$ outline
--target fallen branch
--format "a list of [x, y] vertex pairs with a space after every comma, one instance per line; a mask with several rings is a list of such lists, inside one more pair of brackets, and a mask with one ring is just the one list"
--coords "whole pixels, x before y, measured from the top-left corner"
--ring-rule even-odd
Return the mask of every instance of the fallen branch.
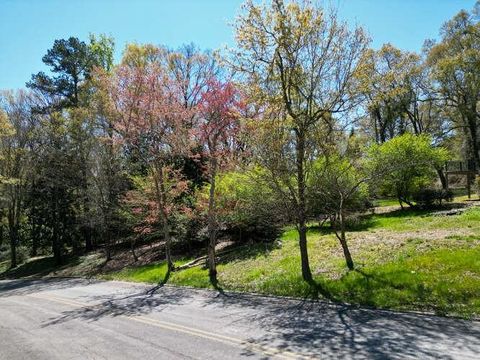
[[[194, 267], [200, 265], [201, 262], [207, 259], [207, 255], [206, 255], [199, 257], [187, 263], [177, 267], [175, 267], [175, 271], [183, 270], [186, 269]], [[217, 252], [216, 255], [218, 257], [225, 255], [243, 248], [248, 246], [249, 245], [245, 245], [243, 246], [239, 246], [235, 247], [225, 250]]]
[[207, 259], [207, 256], [204, 256], [197, 258], [187, 263], [177, 267], [175, 267], [175, 271], [187, 269], [199, 265], [198, 263], [202, 261]]

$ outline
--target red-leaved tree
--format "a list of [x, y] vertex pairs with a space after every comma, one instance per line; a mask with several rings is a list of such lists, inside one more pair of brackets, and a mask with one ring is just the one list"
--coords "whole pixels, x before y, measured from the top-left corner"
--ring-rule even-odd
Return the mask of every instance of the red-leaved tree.
[[113, 70], [111, 74], [104, 74], [102, 82], [108, 98], [113, 125], [118, 135], [118, 139], [127, 147], [136, 151], [148, 168], [150, 177], [152, 181], [152, 192], [156, 206], [148, 206], [155, 214], [162, 229], [165, 245], [166, 259], [169, 270], [173, 270], [174, 266], [171, 256], [171, 239], [169, 217], [176, 208], [175, 200], [179, 194], [187, 189], [186, 182], [180, 171], [175, 170], [171, 165], [173, 158], [177, 156], [185, 156], [191, 148], [191, 128], [187, 125], [192, 117], [191, 110], [182, 105], [179, 94], [180, 90], [178, 84], [167, 75], [165, 70], [160, 63], [150, 56], [146, 61], [124, 62]]
[[209, 238], [208, 245], [208, 263], [210, 280], [214, 286], [217, 282], [217, 277], [215, 249], [217, 239], [218, 227], [216, 212], [215, 183], [216, 177], [219, 171], [232, 164], [238, 147], [238, 135], [240, 127], [240, 118], [244, 105], [241, 100], [240, 93], [233, 83], [229, 81], [222, 81], [212, 76], [207, 83], [205, 90], [202, 94], [198, 109], [197, 139], [199, 140], [204, 156], [208, 159], [207, 163], [210, 185], [207, 217]]

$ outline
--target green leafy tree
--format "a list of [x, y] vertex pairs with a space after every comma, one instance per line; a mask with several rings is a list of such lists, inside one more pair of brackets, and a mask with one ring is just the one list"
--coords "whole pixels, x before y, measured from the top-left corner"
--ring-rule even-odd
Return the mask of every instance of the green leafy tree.
[[248, 85], [253, 101], [258, 101], [260, 109], [271, 108], [274, 112], [263, 112], [264, 129], [260, 131], [264, 136], [256, 139], [256, 151], [260, 164], [271, 172], [270, 183], [285, 199], [289, 205], [284, 208], [293, 216], [298, 231], [302, 273], [303, 279], [309, 283], [313, 282], [308, 256], [307, 239], [307, 207], [306, 200], [308, 171], [320, 146], [328, 141], [328, 133], [334, 126], [335, 117], [353, 108], [358, 98], [353, 90], [354, 78], [358, 62], [369, 40], [361, 28], [351, 29], [337, 18], [336, 14], [306, 2], [284, 2], [280, 0], [275, 0], [267, 5], [257, 5], [252, 1], [246, 2], [235, 26], [236, 30], [237, 50], [233, 51], [234, 65]]
[[441, 40], [438, 44], [427, 43], [429, 49], [427, 61], [431, 69], [431, 75], [437, 86], [437, 90], [445, 107], [449, 113], [452, 120], [463, 133], [467, 149], [468, 157], [474, 159], [478, 170], [480, 167], [480, 136], [479, 132], [480, 122], [480, 112], [478, 106], [480, 99], [480, 26], [477, 12], [470, 13], [463, 10], [444, 24], [441, 31]]
[[27, 83], [27, 87], [37, 90], [51, 99], [51, 101], [56, 101], [60, 102], [61, 106], [78, 106], [80, 98], [80, 85], [89, 76], [92, 64], [88, 51], [88, 47], [86, 43], [73, 36], [68, 39], [55, 40], [52, 47], [42, 59], [45, 65], [49, 67], [54, 75], [50, 76], [43, 72], [32, 75], [31, 81]]
[[78, 232], [76, 207], [78, 203], [78, 183], [81, 173], [75, 148], [70, 140], [69, 118], [55, 112], [51, 114], [42, 116], [37, 136], [39, 145], [34, 156], [36, 182], [34, 190], [38, 199], [37, 210], [41, 219], [41, 224], [44, 229], [44, 235], [51, 247], [57, 266], [65, 261], [65, 246], [74, 246], [80, 234]]
[[[266, 242], [274, 240], [280, 233], [281, 227], [286, 221], [284, 214], [281, 210], [282, 204], [275, 191], [260, 179], [265, 169], [256, 168], [225, 172], [217, 177], [216, 182], [217, 222], [221, 233], [227, 235], [232, 239], [239, 242], [254, 241]], [[207, 219], [211, 186], [207, 185], [197, 193], [197, 209], [203, 218]]]
[[373, 145], [369, 150], [368, 158], [370, 171], [378, 181], [384, 192], [396, 196], [402, 208], [404, 203], [412, 207], [413, 203], [412, 197], [418, 191], [431, 185], [435, 176], [435, 169], [443, 164], [448, 158], [448, 153], [445, 149], [433, 147], [431, 138], [426, 135], [421, 135], [417, 136], [409, 133], [396, 137], [380, 145]]
[[[360, 128], [378, 143], [382, 143], [396, 136], [409, 132], [417, 135], [429, 134], [437, 145], [443, 145], [451, 136], [451, 121], [436, 93], [430, 74], [431, 70], [427, 65], [422, 57], [415, 53], [401, 50], [390, 44], [385, 44], [378, 50], [369, 49], [362, 58], [360, 69], [357, 73], [358, 89], [363, 97], [363, 105], [366, 116], [360, 123]], [[444, 189], [447, 185], [446, 178], [443, 172], [443, 166], [436, 169]]]
[[0, 103], [2, 110], [0, 110], [0, 176], [1, 174], [0, 183], [1, 194], [5, 207], [5, 212], [7, 220], [10, 243], [11, 267], [17, 267], [17, 255], [16, 250], [20, 240], [20, 229], [24, 212], [24, 203], [26, 195], [26, 186], [31, 168], [29, 148], [29, 143], [32, 135], [31, 108], [32, 102], [31, 95], [23, 90], [17, 92], [5, 92], [0, 95]]
[[351, 271], [354, 267], [354, 263], [347, 243], [346, 232], [347, 216], [366, 210], [369, 205], [369, 199], [368, 182], [371, 178], [363, 172], [359, 165], [355, 163], [346, 157], [338, 154], [334, 154], [318, 159], [315, 163], [312, 170], [312, 174], [309, 179], [311, 192], [309, 192], [308, 201], [310, 212], [318, 216], [328, 217], [342, 248], [347, 266]]
[[357, 74], [359, 89], [363, 94], [369, 121], [367, 131], [371, 132], [376, 142], [381, 143], [407, 131], [408, 120], [404, 105], [408, 100], [411, 89], [407, 79], [414, 76], [418, 69], [419, 58], [416, 54], [403, 52], [390, 44], [384, 44], [380, 50], [369, 49], [362, 58], [361, 69]]
[[75, 37], [64, 39], [55, 40], [52, 47], [42, 59], [43, 63], [50, 68], [51, 75], [41, 72], [32, 75], [32, 79], [27, 84], [28, 87], [37, 91], [44, 95], [48, 101], [49, 107], [56, 109], [60, 109], [64, 107], [76, 107], [81, 105], [81, 88], [85, 85], [85, 81], [90, 79], [94, 67], [98, 66], [109, 70], [113, 64], [113, 52], [114, 46], [113, 39], [102, 35], [98, 37], [90, 35], [90, 45], [84, 42]]
[[[93, 184], [91, 174], [95, 161], [93, 157], [93, 149], [99, 138], [95, 133], [96, 129], [95, 125], [96, 115], [92, 110], [92, 95], [95, 89], [91, 80], [96, 67], [109, 71], [113, 65], [113, 54], [114, 44], [113, 39], [102, 35], [98, 36], [92, 35], [88, 44], [73, 37], [66, 39], [56, 40], [51, 48], [43, 58], [43, 62], [50, 67], [51, 76], [42, 72], [32, 75], [32, 80], [26, 85], [41, 95], [45, 103], [36, 107], [44, 114], [44, 118], [52, 121], [48, 129], [53, 131], [53, 139], [47, 139], [42, 145], [49, 144], [55, 137], [56, 129], [67, 132], [60, 147], [57, 140], [53, 141], [55, 152], [62, 152], [61, 157], [69, 159], [70, 173], [76, 174], [68, 177], [68, 186], [73, 186], [67, 191], [73, 195], [75, 221], [73, 226], [78, 228], [81, 237], [76, 235], [71, 237], [73, 249], [77, 252], [81, 249], [80, 242], [84, 241], [86, 251], [92, 250], [94, 230], [92, 220], [93, 216], [92, 191]], [[64, 164], [53, 161], [49, 166], [59, 165], [62, 169]], [[59, 117], [63, 119], [60, 127], [58, 121]], [[54, 182], [63, 188], [65, 184]], [[32, 206], [31, 211], [35, 209], [32, 196]], [[38, 182], [33, 188], [38, 188]], [[49, 149], [48, 145], [43, 148]], [[64, 191], [59, 189], [60, 194]]]

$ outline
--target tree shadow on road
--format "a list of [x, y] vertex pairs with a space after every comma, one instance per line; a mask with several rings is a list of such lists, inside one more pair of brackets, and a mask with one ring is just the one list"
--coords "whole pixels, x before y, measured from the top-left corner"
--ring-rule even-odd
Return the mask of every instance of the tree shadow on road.
[[[160, 284], [153, 288], [148, 288], [143, 285], [137, 285], [131, 284], [120, 288], [113, 282], [75, 278], [17, 279], [19, 280], [0, 281], [0, 299], [12, 296], [20, 296], [37, 295], [47, 301], [58, 301], [75, 307], [71, 310], [67, 310], [45, 322], [42, 326], [45, 327], [77, 319], [78, 320], [95, 321], [105, 317], [130, 316], [145, 314], [155, 311], [162, 311], [165, 307], [173, 305], [181, 305], [189, 302], [193, 295], [190, 289], [183, 288], [169, 287], [168, 291], [163, 291], [158, 294], [168, 279], [167, 275]], [[90, 291], [94, 294], [99, 292], [94, 288], [98, 285], [102, 286], [103, 295], [88, 295]], [[57, 291], [63, 289], [67, 295], [71, 292], [77, 296], [70, 298], [66, 297]], [[78, 292], [87, 294], [79, 297]], [[107, 291], [111, 286], [111, 292]]]
[[142, 315], [147, 314], [153, 311], [160, 312], [169, 306], [175, 305], [180, 306], [188, 302], [191, 297], [191, 295], [188, 289], [176, 288], [169, 288], [168, 292], [163, 292], [159, 293], [159, 288], [155, 292], [143, 288], [136, 292], [117, 295], [109, 294], [105, 295], [84, 297], [87, 301], [83, 301], [76, 309], [64, 311], [60, 316], [50, 319], [41, 326], [45, 327], [75, 320], [96, 321], [107, 317], [130, 316]]
[[[309, 297], [297, 300], [254, 296], [245, 294], [237, 294], [227, 297], [208, 298], [204, 303], [204, 307], [222, 308], [230, 312], [234, 309], [242, 309], [238, 318], [232, 318], [231, 326], [256, 326], [262, 328], [263, 335], [249, 337], [248, 342], [267, 347], [273, 347], [317, 358], [367, 358], [376, 359], [412, 357], [417, 358], [452, 358], [446, 354], [445, 349], [456, 349], [452, 353], [464, 351], [474, 354], [480, 349], [480, 325], [469, 321], [416, 314], [395, 312], [360, 308], [356, 306], [323, 301], [313, 295], [318, 295], [321, 288], [317, 288]], [[246, 349], [245, 355], [254, 355]]]

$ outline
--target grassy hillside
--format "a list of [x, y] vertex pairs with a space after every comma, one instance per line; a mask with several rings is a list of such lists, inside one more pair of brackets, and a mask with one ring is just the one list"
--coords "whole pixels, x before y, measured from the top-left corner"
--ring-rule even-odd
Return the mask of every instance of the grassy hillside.
[[[434, 215], [419, 211], [399, 211], [371, 216], [355, 230], [348, 233], [349, 242], [357, 268], [353, 273], [346, 270], [340, 247], [334, 235], [327, 230], [312, 226], [309, 230], [309, 247], [312, 269], [316, 280], [321, 286], [323, 294], [331, 300], [391, 309], [432, 311], [438, 314], [448, 314], [468, 317], [480, 315], [480, 208], [472, 208], [459, 215]], [[223, 258], [218, 268], [220, 284], [225, 289], [291, 296], [308, 296], [310, 289], [301, 279], [296, 233], [295, 229], [287, 229], [278, 243], [270, 246], [260, 245], [244, 248]], [[104, 275], [103, 278], [156, 283], [162, 280], [167, 272], [164, 262], [142, 266], [130, 268]], [[207, 270], [200, 266], [172, 273], [168, 281], [172, 284], [200, 287], [210, 287]], [[186, 259], [176, 264], [185, 263]]]

